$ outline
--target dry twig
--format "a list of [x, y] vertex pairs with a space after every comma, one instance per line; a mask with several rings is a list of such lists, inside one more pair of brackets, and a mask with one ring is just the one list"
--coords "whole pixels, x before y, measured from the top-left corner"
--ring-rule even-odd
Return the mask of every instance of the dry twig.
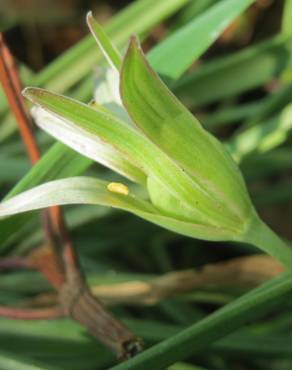
[[[110, 305], [119, 304], [148, 305], [156, 304], [160, 301], [183, 293], [188, 293], [197, 289], [203, 289], [211, 287], [241, 287], [250, 288], [258, 285], [280, 274], [283, 270], [283, 266], [270, 256], [262, 255], [235, 258], [228, 261], [205, 265], [199, 270], [186, 270], [173, 272], [145, 281], [138, 280], [114, 284], [108, 284], [93, 286], [91, 289], [93, 294], [106, 304]], [[27, 304], [36, 306], [51, 305], [56, 303], [56, 296], [51, 294], [42, 294], [31, 300]]]
[[[37, 310], [24, 310], [7, 307], [0, 307], [0, 316], [31, 319], [48, 318], [53, 318], [61, 314], [69, 316], [83, 324], [91, 333], [117, 353], [120, 358], [130, 358], [142, 349], [141, 343], [125, 326], [112, 316], [90, 292], [80, 270], [77, 257], [62, 214], [60, 207], [53, 207], [43, 212], [43, 226], [47, 240], [47, 245], [35, 251], [26, 258], [22, 265], [40, 270], [47, 278], [54, 287], [58, 289], [60, 307]], [[4, 41], [3, 37], [0, 33], [0, 79], [11, 109], [15, 116], [23, 142], [33, 165], [40, 159], [40, 152], [34, 136], [30, 117], [26, 110], [21, 94], [22, 87], [17, 70], [12, 56]], [[3, 260], [2, 266], [6, 266]], [[5, 262], [7, 268], [8, 260]]]

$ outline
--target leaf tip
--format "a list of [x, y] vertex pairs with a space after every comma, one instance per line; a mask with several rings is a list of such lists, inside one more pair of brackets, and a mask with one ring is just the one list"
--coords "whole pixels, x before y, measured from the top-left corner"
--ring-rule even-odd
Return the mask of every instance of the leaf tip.
[[21, 92], [24, 97], [29, 98], [30, 95], [32, 90], [32, 87], [27, 87], [23, 89], [22, 92]]
[[22, 94], [25, 98], [29, 100], [33, 103], [35, 102], [35, 97], [41, 95], [41, 89], [39, 89], [32, 87], [27, 87], [22, 90]]
[[41, 97], [44, 93], [45, 90], [40, 88], [31, 87], [27, 87], [22, 90], [22, 95], [29, 100], [34, 103], [36, 103], [36, 98]]
[[92, 11], [91, 10], [87, 12], [86, 17], [86, 21], [89, 28], [91, 28], [91, 25], [94, 19]]
[[141, 45], [137, 36], [138, 35], [133, 34], [130, 38], [129, 45], [128, 49], [131, 50], [137, 50], [141, 51], [142, 49], [141, 50]]
[[138, 54], [142, 54], [143, 56], [143, 52], [138, 38], [136, 35], [132, 35], [129, 40], [129, 42], [125, 55], [123, 59], [122, 69], [121, 70], [121, 74], [123, 74], [123, 70], [125, 69], [125, 65], [129, 63], [130, 60]]

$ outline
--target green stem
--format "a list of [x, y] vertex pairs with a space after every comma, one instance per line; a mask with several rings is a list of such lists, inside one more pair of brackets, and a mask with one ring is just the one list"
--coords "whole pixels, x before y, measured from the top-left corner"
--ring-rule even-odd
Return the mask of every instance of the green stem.
[[250, 243], [264, 251], [276, 259], [287, 268], [287, 270], [292, 271], [292, 249], [273, 231], [261, 220], [258, 217], [252, 224], [249, 230], [244, 239], [246, 242]]

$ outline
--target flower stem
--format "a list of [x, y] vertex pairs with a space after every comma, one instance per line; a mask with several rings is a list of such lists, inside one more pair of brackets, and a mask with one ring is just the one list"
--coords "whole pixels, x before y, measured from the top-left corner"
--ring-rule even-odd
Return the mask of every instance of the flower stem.
[[245, 237], [245, 241], [250, 243], [269, 254], [276, 259], [288, 270], [292, 271], [292, 248], [287, 245], [282, 239], [261, 220], [258, 217], [252, 224], [247, 235]]

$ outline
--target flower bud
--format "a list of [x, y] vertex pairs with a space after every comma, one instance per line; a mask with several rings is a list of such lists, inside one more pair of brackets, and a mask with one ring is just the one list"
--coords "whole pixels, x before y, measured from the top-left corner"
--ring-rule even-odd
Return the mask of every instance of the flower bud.
[[[124, 59], [120, 79], [120, 91], [123, 104], [133, 121], [149, 140], [157, 146], [168, 161], [163, 171], [171, 171], [171, 181], [161, 173], [158, 165], [148, 174], [147, 187], [152, 203], [163, 214], [207, 229], [206, 239], [237, 239], [246, 229], [250, 221], [255, 215], [244, 181], [238, 167], [222, 144], [205, 130], [196, 119], [178, 100], [170, 91], [148, 63], [135, 38], [133, 38]], [[158, 156], [154, 161], [160, 161]]]

